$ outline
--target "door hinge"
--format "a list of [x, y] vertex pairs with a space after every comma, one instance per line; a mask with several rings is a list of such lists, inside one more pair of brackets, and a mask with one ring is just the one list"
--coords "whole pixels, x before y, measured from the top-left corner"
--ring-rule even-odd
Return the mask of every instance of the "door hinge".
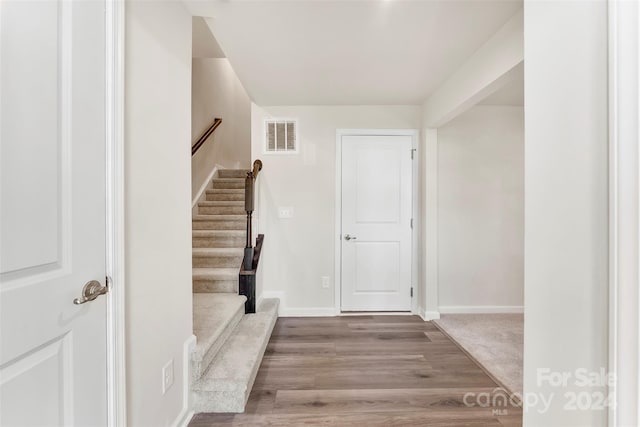
[[414, 154], [416, 150], [415, 148], [410, 150], [411, 152], [411, 158], [413, 161], [414, 157]]
[[410, 290], [410, 295], [412, 299], [413, 297], [413, 287], [411, 287]]
[[412, 217], [410, 220], [410, 228], [413, 229], [414, 227], [414, 220]]

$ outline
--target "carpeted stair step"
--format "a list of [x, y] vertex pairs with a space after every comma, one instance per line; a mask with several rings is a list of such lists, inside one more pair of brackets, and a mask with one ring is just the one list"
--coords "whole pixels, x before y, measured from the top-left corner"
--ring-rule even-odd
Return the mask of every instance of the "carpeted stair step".
[[246, 230], [246, 216], [242, 215], [194, 215], [192, 222], [192, 230]]
[[264, 299], [260, 306], [255, 314], [246, 314], [231, 335], [226, 341], [201, 378], [193, 383], [191, 389], [191, 395], [194, 409], [196, 413], [216, 412], [243, 412], [261, 362], [265, 350], [268, 343], [278, 315], [279, 299]]
[[244, 248], [246, 241], [246, 230], [193, 230], [192, 235], [192, 244], [194, 248], [220, 248], [224, 247], [237, 248]]
[[206, 201], [245, 201], [245, 192], [244, 188], [241, 189], [210, 189], [206, 190]]
[[221, 178], [246, 178], [247, 174], [249, 171], [248, 170], [240, 169], [220, 169], [222, 170], [218, 170], [218, 177]]
[[196, 293], [237, 293], [239, 284], [239, 265], [234, 268], [192, 268], [193, 292]]
[[204, 201], [198, 203], [198, 213], [204, 215], [215, 215], [224, 214], [239, 215], [246, 214], [244, 201]]
[[245, 178], [216, 178], [212, 180], [213, 189], [240, 189], [244, 190], [245, 186]]
[[226, 268], [240, 268], [244, 254], [244, 248], [194, 248], [192, 251], [192, 266], [195, 268], [221, 267]]
[[244, 315], [246, 297], [233, 294], [193, 294], [193, 323], [194, 333], [197, 338], [197, 344], [190, 357], [191, 369], [191, 383], [197, 381], [202, 375], [241, 320]]

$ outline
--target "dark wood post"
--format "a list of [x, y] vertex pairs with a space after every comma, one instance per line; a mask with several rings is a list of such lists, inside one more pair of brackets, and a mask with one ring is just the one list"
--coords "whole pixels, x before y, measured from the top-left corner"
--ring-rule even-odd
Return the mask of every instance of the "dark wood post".
[[247, 214], [246, 235], [246, 243], [244, 251], [244, 256], [239, 276], [239, 294], [248, 297], [245, 306], [245, 313], [255, 313], [256, 272], [262, 245], [263, 235], [258, 235], [256, 241], [256, 248], [253, 247], [252, 228], [252, 215], [254, 210], [255, 188], [255, 180], [262, 167], [262, 161], [255, 159], [252, 171], [248, 172], [245, 181], [245, 210]]
[[253, 172], [248, 172], [245, 181], [245, 210], [247, 214], [246, 233], [246, 243], [244, 253], [244, 260], [243, 264], [245, 270], [251, 270], [252, 268], [253, 251], [252, 226], [252, 215], [254, 208], [254, 181]]
[[264, 239], [264, 235], [261, 234], [257, 236], [255, 249], [251, 261], [251, 269], [242, 268], [239, 275], [239, 294], [246, 296], [247, 300], [245, 303], [245, 313], [256, 313], [256, 301], [255, 297], [256, 287], [256, 275], [257, 271]]

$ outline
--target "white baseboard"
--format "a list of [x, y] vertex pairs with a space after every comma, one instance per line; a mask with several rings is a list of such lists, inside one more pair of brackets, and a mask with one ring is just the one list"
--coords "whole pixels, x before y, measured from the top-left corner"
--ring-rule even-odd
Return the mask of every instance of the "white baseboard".
[[173, 425], [173, 427], [188, 427], [189, 423], [195, 414], [196, 413], [192, 410], [187, 412], [182, 412], [176, 420]]
[[440, 306], [438, 311], [442, 314], [490, 314], [492, 313], [497, 314], [520, 313], [524, 313], [524, 306]]
[[424, 321], [428, 321], [440, 319], [440, 312], [438, 311], [427, 311], [421, 307], [419, 307], [418, 310], [418, 314]]
[[[292, 307], [288, 306], [285, 291], [271, 291], [265, 290], [259, 299], [276, 298], [280, 299], [279, 310], [279, 317], [333, 317], [341, 315], [341, 312], [334, 307]], [[440, 312], [436, 311], [426, 311], [422, 308], [418, 308], [418, 314], [423, 320], [427, 321], [441, 318], [440, 317]], [[390, 314], [390, 313], [372, 313], [377, 315]], [[402, 314], [410, 315], [414, 313], [403, 313]], [[354, 314], [357, 315], [361, 315], [365, 313]], [[396, 315], [400, 313], [392, 313], [391, 314]]]
[[280, 316], [283, 317], [334, 317], [337, 315], [334, 307], [304, 307], [294, 308], [284, 307], [281, 311]]
[[183, 343], [183, 407], [180, 413], [176, 419], [171, 425], [174, 427], [187, 427], [195, 412], [191, 409], [190, 398], [190, 364], [191, 354], [194, 350], [197, 342], [196, 335], [192, 335]]
[[210, 173], [207, 178], [201, 186], [196, 194], [192, 200], [192, 209], [195, 209], [196, 205], [205, 197], [206, 189], [210, 187], [212, 179], [216, 176], [219, 169], [225, 169], [221, 166], [216, 164], [213, 169]]
[[285, 291], [263, 291], [262, 297], [263, 299], [270, 298], [277, 298], [280, 300], [278, 316], [281, 317], [333, 317], [337, 315], [336, 311], [334, 307], [288, 307]]
[[416, 313], [406, 311], [392, 312], [387, 311], [379, 312], [371, 311], [349, 312], [341, 312], [340, 311], [336, 312], [336, 316], [337, 315], [345, 317], [371, 316], [412, 316], [416, 314]]

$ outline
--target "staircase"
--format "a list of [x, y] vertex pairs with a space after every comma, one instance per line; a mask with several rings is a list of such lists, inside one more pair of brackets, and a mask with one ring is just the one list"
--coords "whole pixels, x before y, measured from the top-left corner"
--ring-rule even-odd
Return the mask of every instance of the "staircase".
[[206, 193], [206, 200], [198, 203], [198, 214], [193, 217], [193, 321], [197, 344], [191, 356], [191, 401], [195, 413], [212, 412], [243, 412], [273, 328], [277, 319], [278, 299], [266, 299], [261, 302], [254, 314], [245, 314], [245, 296], [238, 295], [239, 272], [242, 262], [246, 236], [246, 214], [244, 210], [246, 170], [220, 170]]

